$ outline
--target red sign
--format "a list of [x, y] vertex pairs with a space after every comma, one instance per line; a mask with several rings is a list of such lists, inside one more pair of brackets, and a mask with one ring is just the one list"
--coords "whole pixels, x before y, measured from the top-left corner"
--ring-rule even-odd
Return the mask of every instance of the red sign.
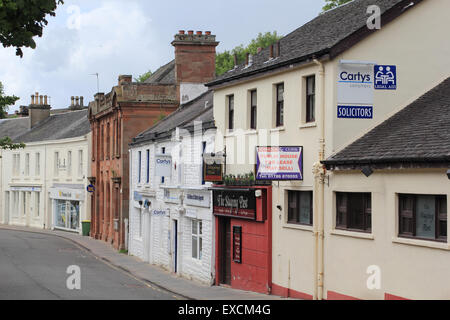
[[242, 263], [242, 227], [238, 226], [234, 226], [233, 229], [233, 261], [237, 263]]
[[254, 220], [256, 219], [256, 205], [255, 190], [249, 191], [229, 190], [213, 190], [213, 198], [214, 204], [213, 211], [215, 215], [224, 216], [228, 216], [238, 218]]

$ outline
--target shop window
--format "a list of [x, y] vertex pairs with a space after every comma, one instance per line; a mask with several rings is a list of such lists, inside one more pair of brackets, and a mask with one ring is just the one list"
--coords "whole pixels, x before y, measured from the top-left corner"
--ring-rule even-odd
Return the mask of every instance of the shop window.
[[447, 199], [445, 196], [425, 195], [411, 195], [401, 194], [399, 197], [399, 237], [413, 238], [446, 242], [447, 240]]
[[313, 225], [313, 191], [288, 191], [288, 223], [292, 224]]
[[36, 192], [35, 195], [35, 217], [39, 217], [40, 215], [40, 192]]
[[202, 245], [203, 239], [202, 241], [203, 236], [202, 231], [202, 221], [198, 220], [192, 220], [192, 258], [200, 260], [202, 259]]
[[371, 203], [371, 193], [344, 193], [338, 192], [336, 194], [337, 206], [336, 229], [341, 229], [353, 231], [371, 232], [371, 218], [372, 214]]
[[77, 201], [55, 200], [55, 226], [56, 228], [72, 230], [79, 230], [80, 209], [79, 202]]
[[257, 90], [254, 90], [250, 91], [250, 129], [256, 130], [257, 128]]
[[276, 85], [276, 127], [280, 127], [284, 125], [284, 83], [282, 83]]

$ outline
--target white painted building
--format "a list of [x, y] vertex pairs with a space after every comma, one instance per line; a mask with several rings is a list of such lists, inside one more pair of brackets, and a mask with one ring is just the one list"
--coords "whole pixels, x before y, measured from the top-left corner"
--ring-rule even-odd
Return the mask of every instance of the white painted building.
[[[5, 224], [38, 228], [43, 229], [58, 229], [81, 233], [82, 220], [90, 220], [90, 198], [86, 191], [88, 183], [87, 178], [89, 170], [90, 130], [86, 109], [76, 110], [66, 110], [61, 113], [50, 114], [50, 106], [31, 103], [29, 117], [7, 120], [19, 125], [27, 123], [21, 135], [15, 137], [13, 141], [25, 143], [26, 147], [22, 149], [2, 150], [1, 181], [1, 222]], [[37, 122], [33, 123], [37, 111], [40, 118]]]
[[129, 254], [187, 278], [211, 285], [214, 279], [214, 230], [210, 184], [203, 181], [203, 154], [214, 151], [215, 132], [212, 105], [212, 93], [208, 92], [183, 105], [171, 115], [134, 139], [130, 152], [130, 202]]

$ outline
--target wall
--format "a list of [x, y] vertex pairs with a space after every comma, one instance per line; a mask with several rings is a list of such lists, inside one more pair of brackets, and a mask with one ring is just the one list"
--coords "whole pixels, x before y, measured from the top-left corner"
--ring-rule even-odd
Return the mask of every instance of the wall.
[[[334, 172], [330, 178], [330, 186], [326, 187], [325, 214], [325, 292], [328, 292], [328, 298], [341, 298], [345, 295], [361, 299], [385, 299], [385, 294], [411, 299], [450, 299], [450, 282], [448, 265], [450, 264], [450, 242], [440, 243], [429, 241], [404, 239], [398, 237], [398, 194], [414, 194], [447, 195], [447, 204], [450, 197], [450, 182], [446, 175], [446, 169], [410, 169], [408, 170], [389, 170], [377, 171], [367, 179], [361, 172], [350, 171]], [[354, 232], [338, 231], [334, 229], [336, 207], [334, 193], [338, 192], [370, 192], [372, 196], [372, 234], [365, 234]], [[366, 283], [368, 278], [367, 269], [371, 265], [379, 266], [381, 271], [381, 288], [377, 290], [368, 290]], [[330, 291], [338, 294], [330, 295]]]

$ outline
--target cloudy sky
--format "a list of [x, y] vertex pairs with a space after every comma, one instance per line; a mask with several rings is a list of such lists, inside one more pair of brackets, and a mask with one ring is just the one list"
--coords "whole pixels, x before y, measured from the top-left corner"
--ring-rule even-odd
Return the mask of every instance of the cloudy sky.
[[149, 0], [65, 0], [63, 5], [58, 8], [56, 17], [49, 19], [49, 25], [45, 28], [43, 38], [36, 38], [37, 46], [35, 50], [25, 49], [23, 58], [15, 57], [15, 48], [0, 48], [0, 81], [4, 85], [6, 93], [21, 97], [14, 107], [10, 108], [10, 114], [21, 105], [29, 105], [31, 93], [37, 92], [51, 97], [52, 108], [56, 109], [69, 107], [71, 96], [85, 96], [85, 103], [92, 100], [97, 88], [97, 79], [92, 74], [99, 73], [100, 92], [109, 92], [120, 74], [132, 74], [134, 78], [149, 70], [153, 71], [174, 58], [174, 50], [170, 44], [177, 30], [212, 31], [220, 42], [218, 52], [231, 49], [240, 44], [246, 44], [260, 32], [277, 31], [280, 35], [285, 35], [315, 17], [321, 10], [325, 0], [230, 0], [224, 1], [212, 0], [167, 0], [163, 1]]

